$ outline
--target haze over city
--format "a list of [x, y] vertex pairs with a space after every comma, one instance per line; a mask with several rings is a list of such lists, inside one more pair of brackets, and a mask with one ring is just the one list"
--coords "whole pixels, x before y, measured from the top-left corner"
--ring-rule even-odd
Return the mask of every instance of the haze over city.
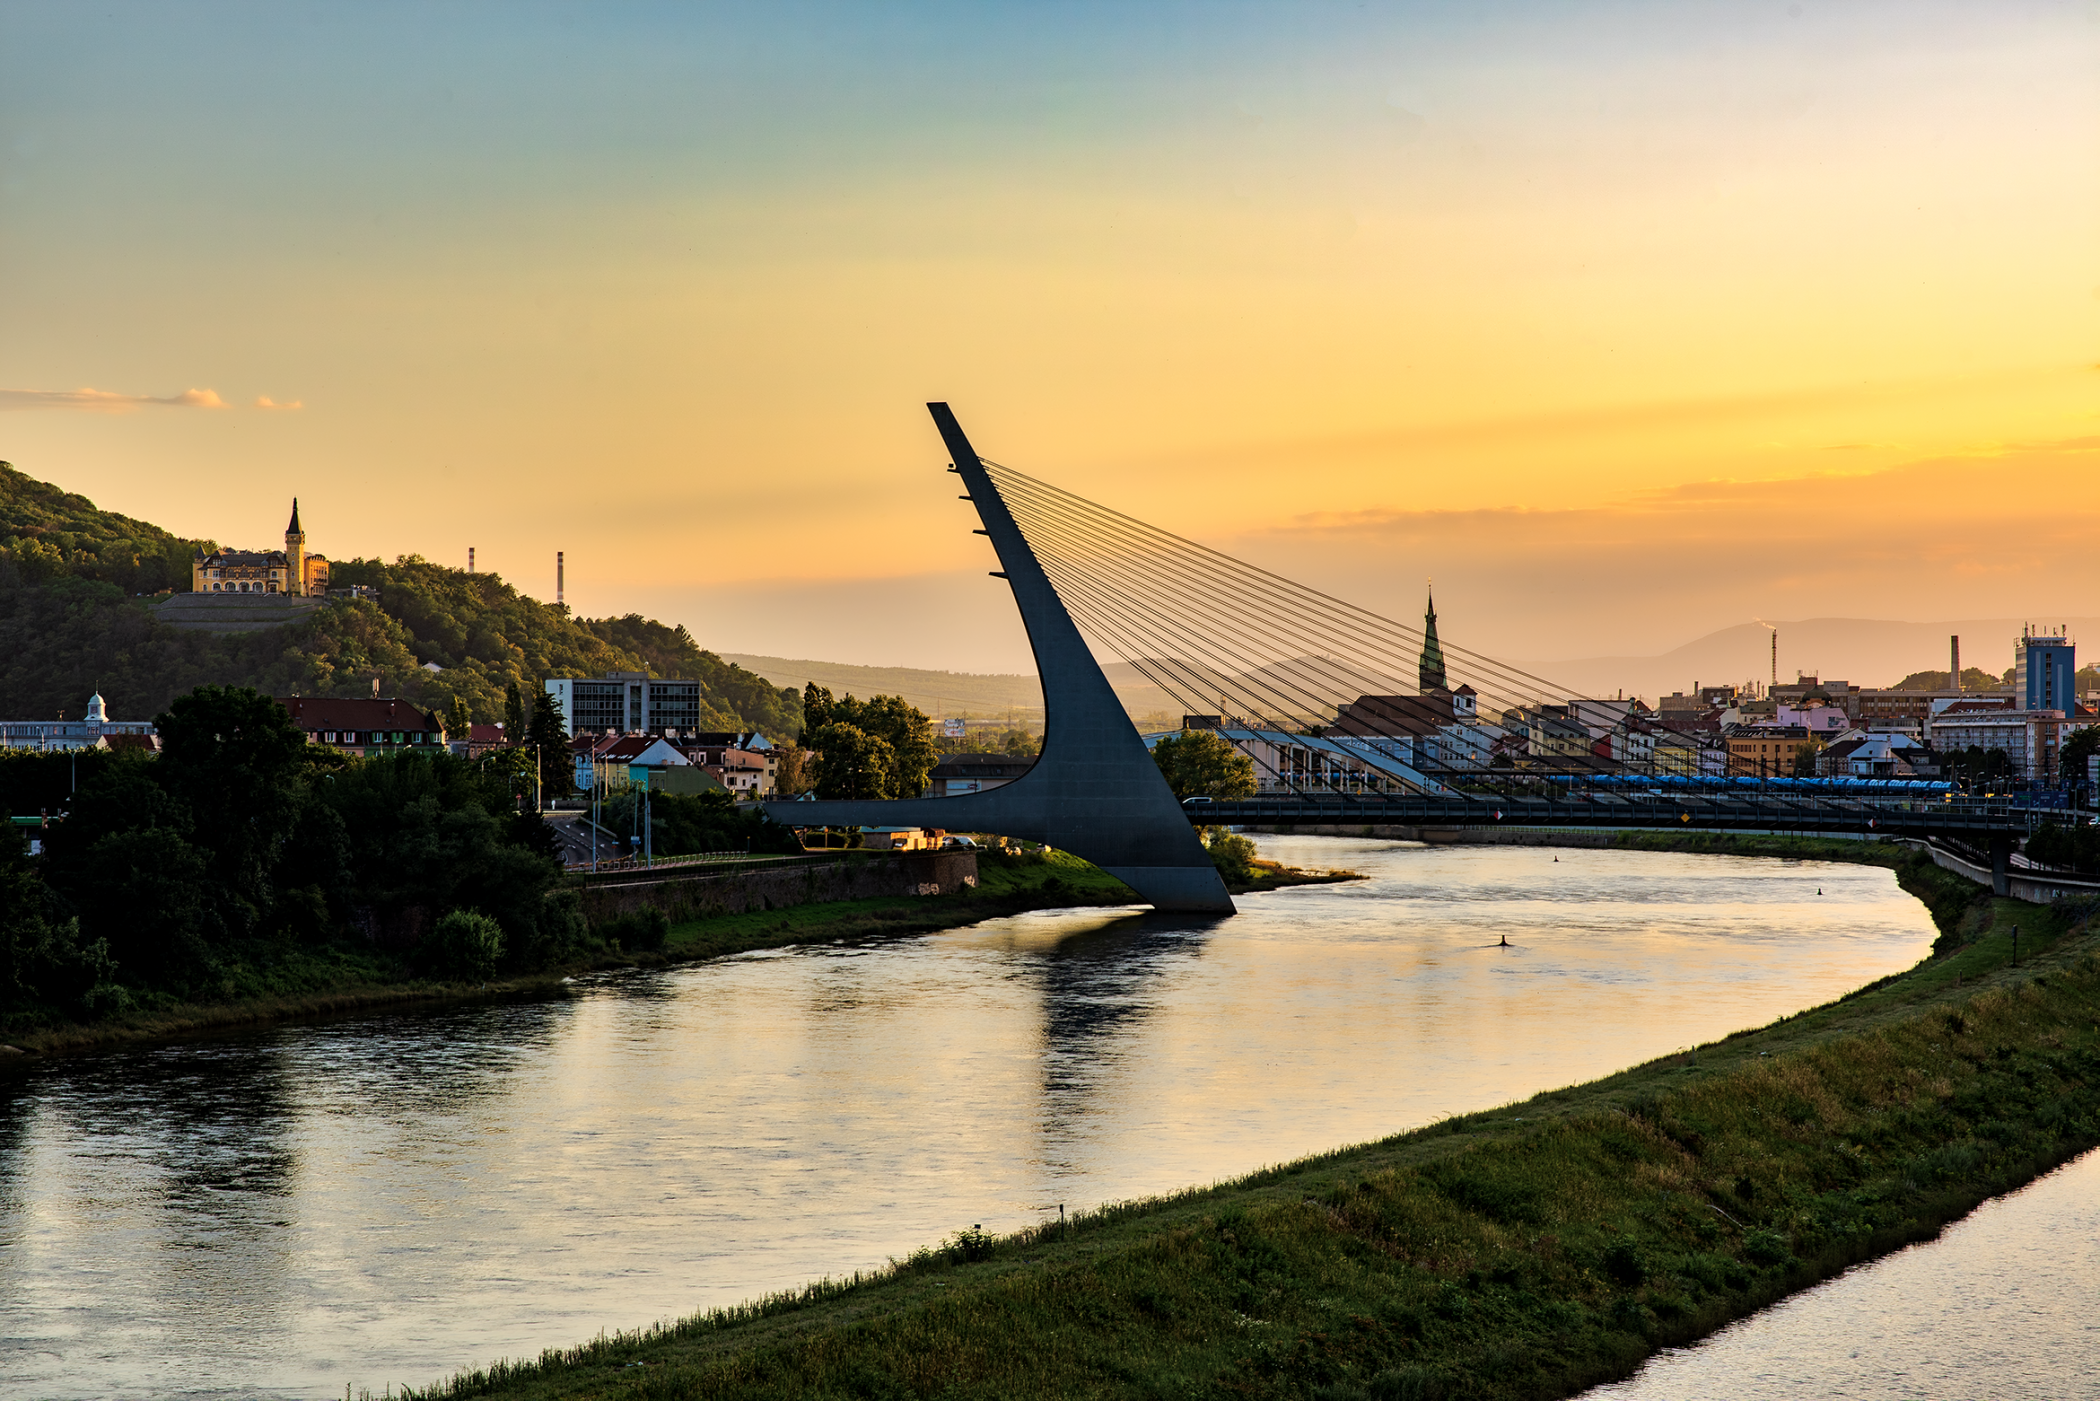
[[1749, 3], [1256, 8], [1085, 6], [654, 8], [120, 6], [12, 11], [0, 71], [0, 456], [111, 508], [248, 549], [273, 541], [292, 493], [327, 551], [479, 563], [548, 598], [559, 548], [575, 609], [662, 616], [717, 650], [988, 672], [1031, 669], [1027, 644], [924, 419], [924, 400], [954, 402], [987, 456], [1396, 617], [1415, 616], [1433, 574], [1448, 637], [1523, 660], [1653, 655], [1756, 617], [1913, 620], [2083, 616], [2093, 595], [2100, 226], [2100, 29], [2090, 5]]

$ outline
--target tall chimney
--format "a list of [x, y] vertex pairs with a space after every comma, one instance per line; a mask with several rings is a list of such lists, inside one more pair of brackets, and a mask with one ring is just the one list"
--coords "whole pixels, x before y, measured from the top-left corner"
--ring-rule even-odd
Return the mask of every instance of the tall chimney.
[[469, 547], [468, 571], [470, 574], [475, 572], [475, 547]]
[[1960, 693], [1962, 689], [1960, 651], [1960, 640], [1958, 635], [1952, 635], [1950, 639], [1951, 661], [1951, 678], [1950, 689]]
[[564, 557], [563, 552], [557, 551], [557, 577], [556, 600], [557, 606], [563, 606], [564, 584]]

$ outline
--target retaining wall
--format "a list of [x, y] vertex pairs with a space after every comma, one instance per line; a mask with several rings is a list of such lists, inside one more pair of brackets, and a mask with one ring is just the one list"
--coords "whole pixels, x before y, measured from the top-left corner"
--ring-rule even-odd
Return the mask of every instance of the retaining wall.
[[927, 896], [976, 886], [978, 879], [976, 852], [941, 850], [788, 864], [724, 874], [675, 871], [660, 874], [637, 872], [589, 881], [579, 889], [584, 913], [591, 924], [651, 907], [663, 910], [674, 922], [811, 903], [897, 896]]
[[[2100, 894], [2100, 881], [2013, 867], [2008, 870], [2005, 894], [2026, 902], [2045, 905], [2060, 897]], [[1904, 844], [1924, 851], [1941, 868], [1963, 876], [1985, 887], [1994, 886], [1990, 868], [1931, 842], [1908, 841]]]

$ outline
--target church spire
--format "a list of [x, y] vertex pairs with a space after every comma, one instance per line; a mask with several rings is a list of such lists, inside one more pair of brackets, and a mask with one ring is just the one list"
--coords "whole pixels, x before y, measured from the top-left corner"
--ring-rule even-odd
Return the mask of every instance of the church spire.
[[1446, 686], [1445, 659], [1438, 635], [1436, 614], [1434, 609], [1433, 580], [1430, 586], [1424, 626], [1424, 644], [1421, 654], [1418, 671], [1419, 688], [1423, 693]]
[[287, 531], [288, 535], [302, 534], [299, 517], [298, 502], [295, 496], [292, 506], [292, 512]]

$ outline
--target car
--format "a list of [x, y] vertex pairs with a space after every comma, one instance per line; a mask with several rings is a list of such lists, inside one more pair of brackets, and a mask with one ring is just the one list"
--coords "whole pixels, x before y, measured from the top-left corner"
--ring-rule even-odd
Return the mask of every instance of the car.
[[1182, 800], [1182, 806], [1187, 806], [1199, 804], [1209, 804], [1214, 802], [1213, 797], [1202, 795], [1195, 795]]

